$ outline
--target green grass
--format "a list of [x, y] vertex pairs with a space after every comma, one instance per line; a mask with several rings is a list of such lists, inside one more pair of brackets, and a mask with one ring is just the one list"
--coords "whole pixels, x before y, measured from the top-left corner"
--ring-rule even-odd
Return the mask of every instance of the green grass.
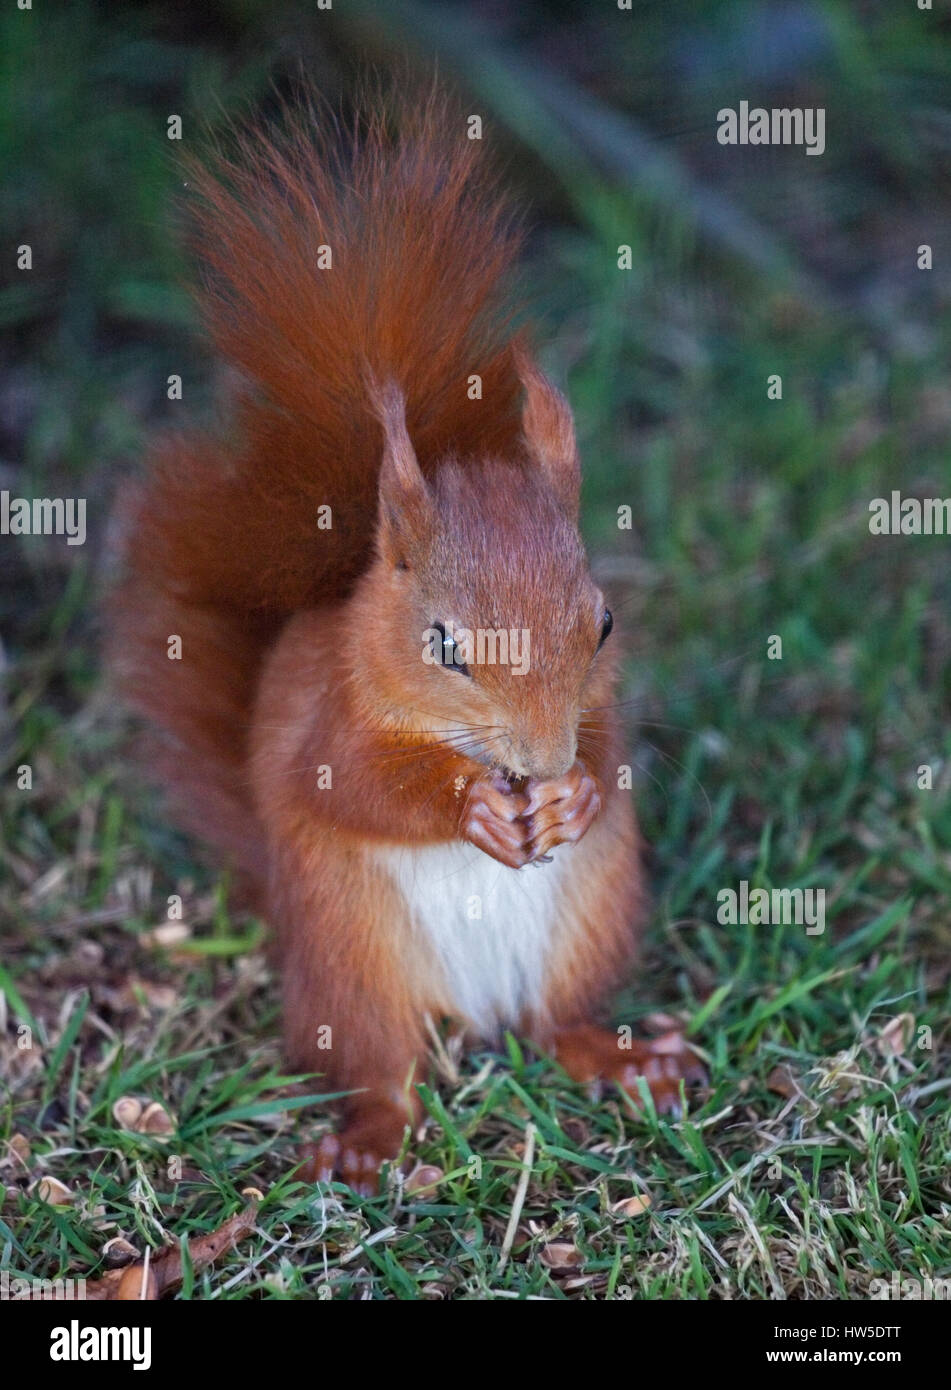
[[[709, 1061], [711, 1085], [682, 1122], [635, 1115], [621, 1096], [594, 1099], [512, 1040], [503, 1054], [441, 1052], [413, 1153], [443, 1177], [421, 1192], [394, 1176], [372, 1201], [294, 1180], [297, 1147], [331, 1122], [314, 1080], [282, 1075], [277, 990], [262, 961], [259, 924], [229, 910], [225, 883], [169, 825], [131, 760], [130, 729], [100, 681], [94, 613], [109, 572], [103, 525], [113, 487], [168, 412], [161, 382], [186, 363], [199, 408], [210, 382], [190, 333], [166, 211], [175, 176], [164, 158], [163, 113], [180, 107], [196, 120], [261, 92], [279, 24], [251, 5], [243, 28], [223, 5], [217, 35], [171, 42], [149, 6], [137, 22], [80, 8], [82, 22], [43, 21], [45, 102], [29, 115], [31, 56], [7, 13], [0, 46], [15, 71], [4, 127], [16, 178], [2, 212], [14, 242], [32, 238], [49, 254], [28, 291], [14, 279], [0, 301], [21, 350], [4, 374], [30, 402], [6, 447], [20, 488], [65, 492], [81, 478], [95, 533], [82, 554], [45, 540], [18, 543], [3, 598], [9, 735], [2, 753], [0, 1120], [0, 1268], [46, 1278], [101, 1273], [103, 1244], [121, 1234], [140, 1251], [216, 1228], [256, 1187], [263, 1195], [255, 1235], [185, 1287], [191, 1298], [864, 1298], [873, 1277], [951, 1277], [951, 1219], [948, 1036], [951, 857], [951, 585], [947, 537], [870, 537], [867, 502], [891, 491], [948, 496], [948, 275], [908, 273], [912, 248], [948, 222], [937, 133], [924, 166], [906, 150], [948, 72], [948, 45], [881, 6], [859, 44], [852, 7], [835, 5], [817, 71], [839, 136], [821, 173], [782, 155], [761, 178], [737, 163], [717, 178], [701, 137], [676, 150], [795, 254], [799, 286], [772, 280], [704, 239], [703, 220], [621, 180], [555, 167], [553, 194], [532, 159], [511, 176], [540, 211], [524, 280], [545, 326], [546, 357], [576, 403], [586, 466], [585, 525], [625, 636], [632, 765], [653, 893], [641, 967], [616, 1001], [616, 1018], [655, 1027], [657, 1012], [682, 1018]], [[669, 14], [648, 5], [633, 40], [610, 44], [603, 17], [587, 21], [602, 53], [601, 96], [669, 142], [725, 102], [726, 79], [715, 65], [672, 107], [663, 96], [677, 47]], [[827, 930], [719, 925], [716, 894], [740, 882], [826, 890]], [[119, 1128], [112, 1107], [126, 1095], [163, 1103], [176, 1127], [166, 1141]], [[506, 107], [512, 86], [487, 62], [486, 103], [506, 136], [538, 116]], [[315, 43], [323, 72], [337, 74], [352, 38], [343, 19]], [[509, 1257], [502, 1258], [530, 1124], [535, 1158]], [[152, 934], [172, 893], [183, 897], [186, 939], [165, 946]], [[691, 20], [715, 55], [731, 29], [728, 6]], [[67, 1185], [73, 1200], [53, 1208], [35, 1190], [44, 1174]], [[792, 192], [809, 175], [812, 213], [797, 220]], [[915, 1019], [904, 1053], [889, 1047], [899, 1015]], [[636, 1217], [615, 1208], [638, 1192], [651, 1204]], [[783, 401], [767, 401], [766, 376], [782, 373]], [[634, 270], [617, 270], [618, 244], [635, 247]], [[284, 28], [300, 36], [299, 10], [287, 6]], [[633, 507], [634, 530], [617, 529], [622, 504]], [[21, 765], [33, 767], [33, 790], [16, 788]], [[782, 660], [767, 658], [769, 636], [783, 637]], [[918, 789], [922, 764], [934, 768], [934, 788]], [[12, 140], [32, 119], [36, 140]]]

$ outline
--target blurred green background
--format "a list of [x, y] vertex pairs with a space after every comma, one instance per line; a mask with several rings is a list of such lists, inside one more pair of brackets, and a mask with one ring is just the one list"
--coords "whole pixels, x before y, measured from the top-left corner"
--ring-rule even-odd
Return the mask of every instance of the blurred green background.
[[[5, 715], [1, 912], [6, 935], [0, 984], [45, 1028], [43, 962], [74, 950], [76, 923], [133, 938], [183, 884], [193, 922], [240, 952], [257, 938], [226, 919], [223, 891], [189, 844], [170, 830], [127, 755], [127, 724], [102, 690], [95, 613], [109, 574], [108, 515], [117, 480], [138, 466], [153, 430], [212, 409], [216, 377], [195, 330], [176, 230], [177, 175], [166, 117], [182, 115], [185, 149], [238, 113], [268, 110], [301, 73], [332, 103], [345, 106], [362, 71], [404, 63], [441, 74], [480, 115], [531, 230], [520, 282], [537, 318], [544, 359], [575, 405], [585, 466], [585, 529], [627, 633], [631, 743], [654, 892], [646, 982], [621, 1001], [630, 1015], [658, 1003], [685, 1010], [714, 1059], [720, 1101], [750, 1075], [767, 1114], [766, 1076], [778, 1059], [821, 1071], [841, 1050], [882, 1083], [883, 1163], [914, 1174], [912, 1207], [892, 1208], [862, 1257], [884, 1270], [936, 1252], [947, 1233], [947, 1109], [941, 1088], [897, 1135], [877, 1034], [903, 1010], [933, 1026], [935, 1043], [901, 1073], [939, 1077], [949, 995], [951, 538], [869, 536], [868, 501], [896, 489], [918, 497], [951, 496], [949, 344], [951, 153], [951, 20], [908, 1], [642, 4], [621, 11], [613, 0], [490, 0], [482, 4], [334, 0], [334, 5], [224, 0], [200, 5], [81, 3], [0, 14], [0, 222], [5, 250], [0, 261], [0, 485], [20, 495], [85, 495], [91, 537], [82, 549], [55, 538], [1, 539]], [[825, 887], [829, 928], [825, 937], [715, 926], [716, 892], [745, 878], [763, 885]], [[739, 104], [825, 108], [826, 150], [718, 145], [716, 113]], [[858, 1204], [886, 1208], [866, 1137]], [[165, 399], [169, 373], [184, 376], [185, 403]], [[15, 769], [34, 767], [33, 791], [15, 790]], [[16, 247], [33, 246], [33, 271], [16, 270]], [[765, 659], [770, 634], [783, 636], [783, 661]], [[767, 376], [782, 375], [783, 400], [767, 399]], [[934, 269], [917, 269], [919, 245], [932, 245]], [[616, 527], [620, 504], [633, 507], [633, 530]], [[632, 247], [632, 270], [618, 270], [618, 246]], [[823, 1164], [811, 1164], [813, 1196], [823, 1191]], [[917, 786], [922, 764], [933, 768], [933, 789]], [[143, 870], [153, 891], [127, 889]]]

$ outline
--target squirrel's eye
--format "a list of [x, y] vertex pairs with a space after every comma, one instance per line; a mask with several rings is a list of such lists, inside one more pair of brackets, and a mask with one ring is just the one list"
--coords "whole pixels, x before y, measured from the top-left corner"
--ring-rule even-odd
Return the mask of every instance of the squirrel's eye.
[[451, 635], [447, 635], [444, 624], [438, 622], [432, 622], [432, 628], [439, 636], [440, 642], [439, 651], [441, 658], [440, 664], [449, 669], [466, 676], [471, 676], [468, 666], [462, 659], [461, 650]]
[[610, 610], [605, 610], [603, 620], [601, 632], [598, 645], [599, 650], [613, 629], [613, 616]]

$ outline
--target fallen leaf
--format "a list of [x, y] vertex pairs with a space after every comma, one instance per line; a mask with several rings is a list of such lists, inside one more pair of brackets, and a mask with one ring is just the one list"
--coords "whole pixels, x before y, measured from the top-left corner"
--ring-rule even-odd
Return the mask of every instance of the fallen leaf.
[[7, 1142], [6, 1149], [6, 1155], [0, 1161], [0, 1166], [26, 1167], [31, 1153], [30, 1143], [22, 1133], [14, 1133]]
[[626, 1217], [633, 1217], [641, 1215], [649, 1209], [652, 1203], [651, 1197], [645, 1193], [638, 1193], [619, 1201], [613, 1205], [611, 1209], [614, 1214]]
[[588, 1126], [578, 1117], [566, 1117], [561, 1123], [562, 1130], [573, 1143], [580, 1148], [587, 1147], [589, 1136]]
[[904, 1013], [894, 1017], [882, 1028], [877, 1043], [878, 1050], [882, 1056], [903, 1055], [911, 1044], [914, 1034], [916, 1019], [911, 1013]]
[[141, 1116], [136, 1127], [139, 1132], [150, 1134], [156, 1137], [169, 1136], [175, 1132], [176, 1125], [163, 1106], [158, 1102], [152, 1102], [146, 1107]]
[[174, 987], [143, 979], [139, 979], [136, 984], [137, 988], [145, 998], [150, 1006], [159, 1010], [169, 1010], [175, 1006], [179, 999], [179, 993]]
[[574, 1244], [566, 1242], [551, 1242], [541, 1248], [539, 1259], [543, 1264], [552, 1269], [572, 1269], [580, 1267], [583, 1262], [583, 1255]]
[[145, 1264], [136, 1264], [123, 1270], [116, 1288], [115, 1299], [121, 1301], [156, 1301], [159, 1295], [159, 1284], [154, 1268], [150, 1267], [146, 1272]]
[[436, 1165], [417, 1165], [407, 1177], [405, 1183], [405, 1192], [414, 1193], [435, 1187], [445, 1176], [444, 1171]]
[[75, 1201], [75, 1193], [54, 1177], [44, 1176], [35, 1183], [32, 1189], [40, 1199], [54, 1206], [62, 1206], [69, 1205]]
[[[181, 1247], [174, 1243], [150, 1258], [147, 1278], [145, 1272], [145, 1261], [139, 1261], [122, 1269], [111, 1270], [98, 1279], [86, 1282], [86, 1298], [97, 1301], [142, 1299], [146, 1301], [154, 1300], [178, 1289], [182, 1282]], [[189, 1259], [196, 1274], [211, 1264], [222, 1254], [253, 1229], [257, 1213], [257, 1204], [253, 1202], [212, 1232], [204, 1233], [188, 1241]]]
[[113, 1237], [102, 1246], [102, 1255], [110, 1265], [117, 1268], [127, 1266], [130, 1262], [135, 1261], [139, 1258], [139, 1251], [128, 1241], [122, 1237]]
[[122, 1130], [135, 1130], [143, 1111], [142, 1103], [136, 1098], [129, 1096], [123, 1096], [116, 1101], [112, 1108], [112, 1116]]
[[801, 1090], [790, 1068], [786, 1065], [780, 1064], [772, 1070], [767, 1079], [767, 1088], [772, 1092], [789, 1099], [801, 1094]]
[[188, 925], [183, 922], [174, 921], [164, 923], [143, 934], [141, 940], [147, 945], [156, 945], [167, 948], [178, 944], [191, 938], [191, 931]]

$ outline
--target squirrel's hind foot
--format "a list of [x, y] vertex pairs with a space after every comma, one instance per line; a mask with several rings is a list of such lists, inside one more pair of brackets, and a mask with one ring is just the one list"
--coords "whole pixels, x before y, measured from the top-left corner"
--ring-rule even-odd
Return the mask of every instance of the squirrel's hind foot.
[[591, 1083], [614, 1082], [637, 1102], [641, 1101], [637, 1078], [644, 1077], [658, 1112], [672, 1114], [679, 1118], [682, 1112], [680, 1081], [686, 1089], [705, 1085], [708, 1079], [705, 1069], [680, 1032], [672, 1031], [648, 1040], [624, 1039], [618, 1034], [591, 1024], [561, 1031], [556, 1037], [553, 1050], [559, 1063], [574, 1080]]
[[304, 1146], [304, 1161], [298, 1173], [306, 1181], [328, 1183], [336, 1179], [342, 1181], [359, 1196], [368, 1197], [377, 1195], [382, 1167], [387, 1162], [394, 1163], [400, 1155], [408, 1119], [404, 1112], [382, 1108], [365, 1113], [344, 1126], [340, 1133], [328, 1133], [317, 1143]]

